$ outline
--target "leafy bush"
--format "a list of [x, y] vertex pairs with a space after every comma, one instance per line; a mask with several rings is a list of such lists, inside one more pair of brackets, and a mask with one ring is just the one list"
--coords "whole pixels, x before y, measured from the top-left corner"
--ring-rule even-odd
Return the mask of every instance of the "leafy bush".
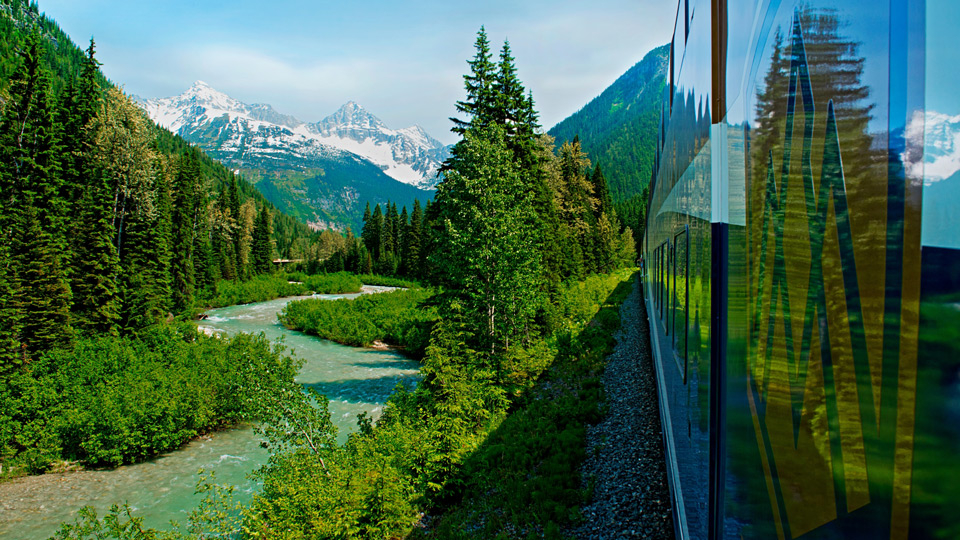
[[201, 305], [212, 308], [265, 301], [281, 297], [303, 295], [309, 293], [309, 287], [302, 283], [290, 283], [298, 281], [286, 273], [259, 275], [248, 281], [221, 280], [216, 284], [215, 289], [209, 297], [200, 300]]
[[42, 470], [55, 458], [75, 460], [94, 466], [116, 466], [141, 460], [178, 447], [197, 435], [250, 417], [259, 395], [282, 380], [292, 380], [299, 366], [261, 336], [243, 334], [223, 339], [202, 335], [190, 324], [149, 327], [136, 339], [110, 336], [78, 339], [73, 349], [49, 351], [34, 364], [34, 377], [22, 388], [35, 403], [25, 410], [35, 411], [34, 417], [21, 420], [18, 438], [23, 449], [19, 461], [32, 471]]
[[429, 337], [429, 326], [437, 318], [432, 309], [425, 309], [420, 305], [433, 294], [425, 289], [395, 291], [363, 296], [353, 299], [328, 300], [318, 299], [308, 299], [290, 302], [279, 315], [280, 322], [291, 329], [301, 331], [344, 344], [356, 346], [368, 346], [377, 340], [404, 347], [411, 356], [422, 356]]
[[322, 274], [307, 276], [302, 280], [306, 287], [311, 291], [318, 294], [334, 294], [355, 293], [360, 292], [363, 284], [360, 278], [354, 274], [343, 272]]

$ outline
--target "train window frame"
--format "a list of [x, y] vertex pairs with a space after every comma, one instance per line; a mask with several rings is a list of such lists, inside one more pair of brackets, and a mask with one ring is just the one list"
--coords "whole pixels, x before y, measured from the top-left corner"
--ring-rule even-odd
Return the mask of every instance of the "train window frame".
[[[673, 292], [671, 314], [674, 332], [671, 342], [673, 346], [674, 356], [678, 369], [682, 376], [683, 384], [687, 384], [689, 356], [689, 329], [690, 318], [689, 314], [690, 292], [690, 228], [688, 224], [684, 224], [683, 229], [674, 234], [673, 241], [674, 258], [673, 279]], [[677, 341], [678, 336], [677, 329], [677, 311], [681, 306], [677, 306], [677, 273], [679, 268], [683, 269], [683, 277], [684, 296], [682, 309], [683, 325], [683, 333], [682, 354], [680, 345]], [[679, 261], [676, 252], [683, 241], [683, 261]]]
[[665, 330], [665, 336], [671, 336], [670, 325], [670, 311], [671, 287], [671, 279], [673, 259], [672, 246], [669, 237], [664, 246], [665, 250], [665, 263], [664, 306], [662, 312], [662, 320]]

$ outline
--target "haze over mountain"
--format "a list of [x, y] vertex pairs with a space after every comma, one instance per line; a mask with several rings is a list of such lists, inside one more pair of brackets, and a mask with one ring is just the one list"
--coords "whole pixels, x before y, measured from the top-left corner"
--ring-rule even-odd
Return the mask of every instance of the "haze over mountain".
[[247, 177], [278, 207], [316, 228], [358, 226], [366, 203], [377, 204], [388, 200], [409, 205], [416, 198], [426, 200], [439, 180], [436, 171], [449, 154], [449, 149], [417, 126], [393, 131], [355, 102], [348, 102], [337, 111], [317, 123], [308, 123], [278, 112], [268, 104], [246, 104], [214, 89], [201, 80], [178, 97], [136, 100], [155, 122], [201, 147], [209, 154]]

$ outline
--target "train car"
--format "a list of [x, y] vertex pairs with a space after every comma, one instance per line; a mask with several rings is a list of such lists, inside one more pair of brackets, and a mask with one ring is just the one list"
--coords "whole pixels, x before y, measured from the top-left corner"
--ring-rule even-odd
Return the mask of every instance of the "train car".
[[960, 538], [960, 217], [960, 36], [960, 1], [945, 0], [679, 0], [643, 243], [644, 283], [677, 539], [851, 539]]

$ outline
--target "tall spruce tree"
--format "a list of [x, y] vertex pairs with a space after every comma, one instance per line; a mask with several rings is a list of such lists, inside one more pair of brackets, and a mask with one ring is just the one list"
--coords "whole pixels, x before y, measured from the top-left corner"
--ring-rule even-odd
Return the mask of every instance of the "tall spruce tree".
[[[0, 230], [0, 386], [4, 385], [7, 375], [19, 369], [22, 365], [24, 360], [20, 347], [21, 320], [19, 296], [17, 292], [13, 261], [10, 256], [8, 246], [9, 241], [7, 229]], [[5, 211], [4, 207], [0, 204], [0, 212]]]
[[139, 208], [132, 209], [127, 228], [127, 247], [123, 262], [121, 327], [128, 331], [134, 331], [163, 320], [169, 309], [171, 293], [170, 274], [170, 242], [171, 214], [169, 190], [163, 177], [158, 174], [153, 179], [154, 189], [157, 194], [156, 207], [153, 216]]
[[449, 118], [454, 123], [453, 132], [462, 135], [472, 126], [477, 127], [486, 125], [494, 121], [494, 91], [495, 71], [496, 67], [492, 60], [489, 41], [484, 26], [480, 27], [475, 44], [476, 52], [474, 59], [469, 61], [470, 73], [464, 76], [465, 86], [468, 95], [465, 100], [456, 102], [456, 110], [467, 115], [467, 121], [456, 118]]
[[187, 149], [181, 156], [174, 184], [173, 209], [171, 216], [172, 258], [171, 266], [172, 284], [172, 302], [174, 311], [182, 313], [192, 308], [196, 289], [196, 281], [194, 255], [194, 236], [198, 227], [199, 201], [201, 193], [202, 175], [199, 160], [195, 150]]
[[371, 255], [375, 263], [381, 259], [384, 249], [384, 239], [386, 235], [384, 231], [384, 220], [383, 213], [379, 204], [377, 204], [371, 217], [371, 225], [370, 244], [365, 244]]
[[69, 345], [72, 333], [69, 321], [71, 295], [62, 258], [66, 242], [62, 230], [64, 206], [60, 193], [59, 127], [55, 119], [49, 79], [44, 68], [39, 34], [35, 31], [29, 35], [25, 46], [20, 52], [21, 62], [11, 79], [9, 96], [0, 121], [0, 246], [3, 256], [5, 289], [0, 294], [12, 294], [11, 302], [4, 310], [3, 317], [10, 326], [0, 346], [20, 340], [31, 356], [51, 347]]
[[271, 217], [269, 209], [264, 204], [257, 216], [253, 234], [253, 244], [251, 254], [253, 268], [255, 274], [266, 274], [272, 272], [273, 268], [272, 257], [271, 232]]
[[423, 219], [423, 211], [419, 199], [415, 199], [410, 221], [404, 236], [404, 248], [402, 256], [403, 274], [410, 277], [417, 278], [422, 277], [421, 255], [422, 251]]
[[73, 164], [79, 177], [73, 180], [82, 182], [81, 196], [76, 207], [79, 213], [75, 238], [72, 284], [74, 299], [73, 312], [76, 327], [84, 332], [115, 334], [120, 316], [119, 283], [119, 257], [114, 237], [112, 192], [109, 181], [97, 157], [98, 124], [96, 120], [103, 107], [103, 93], [98, 81], [99, 63], [95, 58], [95, 43], [91, 40], [77, 86], [78, 92], [72, 104], [76, 109], [71, 115], [71, 124], [76, 124], [69, 133], [76, 138], [69, 146], [80, 155], [74, 156]]

